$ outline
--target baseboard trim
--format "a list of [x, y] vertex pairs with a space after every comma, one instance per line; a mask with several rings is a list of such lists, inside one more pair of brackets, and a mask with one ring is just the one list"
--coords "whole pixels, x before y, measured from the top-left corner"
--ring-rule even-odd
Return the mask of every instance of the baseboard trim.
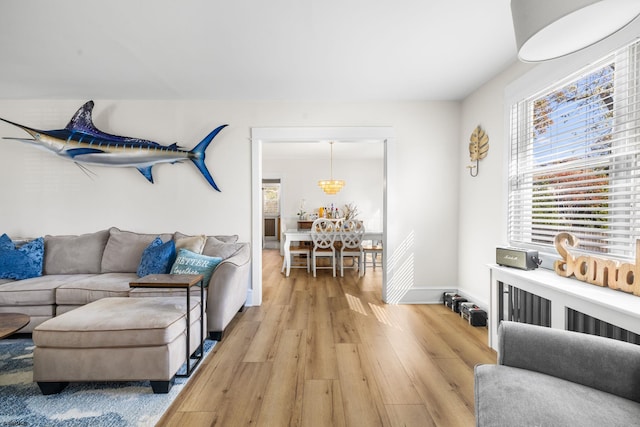
[[457, 291], [459, 295], [474, 303], [479, 307], [484, 310], [488, 312], [489, 305], [488, 303], [477, 298], [471, 294], [468, 293], [460, 290]]
[[443, 304], [443, 292], [457, 292], [456, 288], [411, 288], [406, 291], [399, 301], [389, 303], [398, 304]]
[[481, 308], [487, 311], [488, 305], [487, 303], [476, 298], [472, 295], [454, 288], [411, 288], [401, 297], [399, 301], [393, 302], [389, 301], [389, 303], [398, 304], [443, 304], [443, 294], [446, 292], [455, 292], [465, 298], [469, 301], [473, 302]]

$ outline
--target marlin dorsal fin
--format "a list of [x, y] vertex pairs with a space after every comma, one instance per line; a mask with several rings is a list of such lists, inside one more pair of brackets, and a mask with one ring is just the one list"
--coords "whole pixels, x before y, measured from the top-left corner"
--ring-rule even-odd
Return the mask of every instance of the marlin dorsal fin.
[[92, 111], [95, 103], [91, 100], [79, 108], [65, 128], [66, 130], [85, 133], [93, 135], [100, 135], [104, 133], [97, 129], [93, 123], [92, 116]]

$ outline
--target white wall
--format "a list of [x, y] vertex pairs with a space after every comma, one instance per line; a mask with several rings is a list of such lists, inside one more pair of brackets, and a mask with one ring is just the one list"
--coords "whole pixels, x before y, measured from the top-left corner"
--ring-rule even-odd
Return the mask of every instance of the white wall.
[[[458, 171], [460, 181], [459, 254], [459, 291], [473, 301], [485, 308], [489, 306], [489, 271], [486, 265], [495, 263], [495, 247], [507, 244], [506, 229], [506, 180], [508, 153], [508, 136], [505, 121], [504, 101], [505, 87], [531, 67], [522, 63], [517, 62], [476, 91], [462, 102], [460, 137], [466, 146], [460, 153]], [[487, 157], [479, 162], [479, 172], [477, 177], [471, 177], [466, 166], [471, 164], [467, 147], [470, 135], [477, 125], [481, 126], [489, 136], [489, 151]]]
[[263, 176], [278, 177], [282, 180], [281, 192], [282, 196], [281, 217], [286, 223], [287, 228], [296, 228], [301, 201], [305, 199], [305, 212], [311, 214], [318, 211], [318, 207], [332, 205], [342, 210], [345, 204], [352, 203], [358, 207], [358, 219], [363, 220], [366, 228], [373, 230], [382, 230], [383, 190], [383, 159], [352, 159], [338, 160], [334, 158], [333, 165], [335, 178], [345, 180], [345, 187], [336, 195], [326, 195], [317, 185], [318, 179], [328, 179], [329, 172], [328, 165], [324, 162], [308, 159], [263, 159]]
[[[71, 162], [16, 141], [0, 140], [0, 231], [16, 236], [91, 232], [111, 226], [143, 232], [167, 232], [179, 230], [185, 233], [238, 234], [243, 242], [251, 239], [251, 127], [322, 126], [392, 126], [396, 133], [395, 147], [398, 175], [392, 188], [394, 208], [398, 213], [397, 235], [392, 238], [406, 243], [401, 256], [412, 258], [412, 267], [406, 273], [405, 281], [411, 288], [428, 290], [457, 287], [458, 209], [459, 153], [464, 144], [459, 141], [459, 102], [396, 102], [336, 103], [95, 100], [94, 120], [98, 128], [114, 134], [139, 137], [169, 144], [176, 141], [184, 147], [192, 148], [214, 127], [227, 122], [230, 126], [222, 131], [208, 150], [206, 163], [222, 192], [213, 191], [192, 164], [161, 165], [154, 167], [155, 184], [149, 184], [136, 169], [90, 168], [98, 175], [91, 180]], [[36, 128], [57, 129], [64, 127], [75, 112], [86, 100], [42, 101], [4, 101], [0, 102], [0, 117]], [[0, 122], [0, 136], [25, 137], [24, 131]]]

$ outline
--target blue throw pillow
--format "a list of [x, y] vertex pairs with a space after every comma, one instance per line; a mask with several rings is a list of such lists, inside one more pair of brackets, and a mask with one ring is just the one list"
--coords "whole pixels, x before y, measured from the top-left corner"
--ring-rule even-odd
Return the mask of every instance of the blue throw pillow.
[[5, 279], [12, 279], [19, 280], [42, 276], [44, 252], [44, 239], [41, 237], [26, 243], [16, 250], [12, 240], [4, 235], [0, 239], [0, 278]]
[[13, 250], [15, 249], [15, 245], [13, 242], [6, 233], [1, 236], [0, 237], [0, 251]]
[[156, 237], [147, 248], [143, 251], [140, 263], [137, 270], [138, 277], [143, 277], [152, 274], [167, 274], [170, 270], [173, 263], [176, 257], [175, 243], [171, 240], [163, 244], [160, 237]]
[[171, 269], [171, 274], [200, 274], [204, 275], [203, 282], [206, 288], [215, 269], [223, 260], [221, 257], [212, 257], [195, 253], [185, 249], [180, 249], [177, 257]]

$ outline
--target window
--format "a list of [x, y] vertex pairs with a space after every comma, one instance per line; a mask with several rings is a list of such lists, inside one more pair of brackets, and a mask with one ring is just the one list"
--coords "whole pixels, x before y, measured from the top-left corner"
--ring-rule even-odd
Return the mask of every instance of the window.
[[280, 184], [279, 180], [263, 180], [263, 184], [262, 188], [263, 194], [263, 215], [268, 216], [279, 216], [280, 212]]
[[633, 258], [635, 241], [640, 235], [640, 41], [617, 51], [562, 81], [511, 106], [511, 145], [509, 171], [509, 202], [508, 235], [510, 244], [537, 248], [543, 252], [554, 252], [553, 241], [556, 234], [563, 231], [573, 233], [580, 240], [580, 248], [588, 252], [603, 253], [622, 258]]

